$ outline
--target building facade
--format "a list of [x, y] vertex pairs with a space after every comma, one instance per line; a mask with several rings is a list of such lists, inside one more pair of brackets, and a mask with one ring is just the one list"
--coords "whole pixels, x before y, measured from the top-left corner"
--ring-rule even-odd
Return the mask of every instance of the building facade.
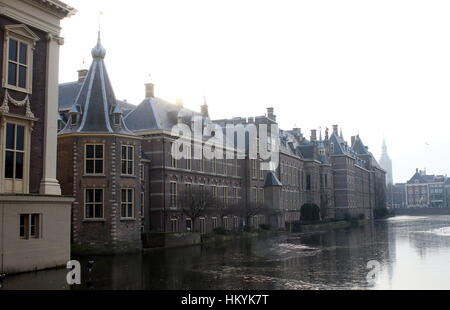
[[0, 97], [2, 101], [0, 108], [0, 253], [0, 273], [14, 273], [55, 267], [65, 265], [70, 258], [70, 213], [72, 198], [61, 198], [61, 190], [56, 174], [56, 134], [58, 107], [58, 90], [59, 46], [64, 43], [60, 35], [60, 20], [74, 13], [74, 9], [59, 1], [44, 1], [0, 0], [0, 55], [2, 62], [2, 83], [0, 87]]
[[[185, 108], [182, 101], [171, 103], [155, 96], [155, 86], [150, 83], [145, 85], [145, 99], [135, 107], [115, 98], [103, 62], [105, 52], [100, 42], [93, 51], [93, 64], [88, 71], [80, 70], [77, 81], [60, 85], [59, 146], [60, 177], [64, 193], [75, 196], [72, 242], [81, 246], [88, 244], [114, 244], [138, 242], [140, 233], [182, 233], [191, 232], [210, 233], [217, 229], [236, 230], [267, 225], [275, 229], [290, 229], [302, 216], [302, 208], [308, 206], [317, 208], [318, 219], [372, 218], [374, 208], [382, 208], [386, 201], [378, 196], [385, 194], [385, 174], [359, 137], [354, 137], [350, 146], [338, 132], [338, 126], [334, 126], [332, 134], [326, 129], [324, 139], [321, 131], [312, 130], [310, 138], [306, 139], [299, 128], [280, 131], [273, 108], [267, 108], [267, 114], [255, 117], [214, 120], [210, 117], [208, 105], [204, 103], [198, 112]], [[126, 145], [133, 146], [132, 160], [136, 174], [120, 173], [120, 169], [130, 157], [120, 150]], [[120, 216], [124, 203], [132, 204], [134, 212], [124, 218]], [[121, 190], [132, 187], [134, 193], [129, 200], [121, 198]], [[103, 210], [97, 218], [89, 218], [93, 203]], [[103, 147], [99, 157], [86, 149], [90, 145]], [[90, 161], [94, 161], [94, 173], [85, 173]], [[98, 188], [105, 197], [99, 201], [93, 197]], [[96, 161], [100, 161], [103, 168], [96, 173]], [[268, 160], [264, 153], [272, 153]]]
[[416, 168], [416, 172], [412, 178], [406, 183], [406, 204], [408, 208], [443, 208], [448, 206], [448, 186], [449, 182], [447, 177], [442, 175], [427, 175], [426, 170], [422, 171]]
[[90, 251], [103, 252], [114, 252], [140, 250], [143, 219], [142, 197], [145, 181], [142, 175], [146, 162], [142, 159], [141, 138], [128, 129], [123, 118], [123, 111], [116, 98], [106, 70], [104, 59], [107, 53], [101, 44], [99, 33], [98, 43], [92, 50], [92, 64], [68, 113], [67, 122], [60, 120], [63, 124], [58, 136], [58, 176], [61, 181], [63, 194], [75, 198], [72, 213], [72, 246], [78, 252]]

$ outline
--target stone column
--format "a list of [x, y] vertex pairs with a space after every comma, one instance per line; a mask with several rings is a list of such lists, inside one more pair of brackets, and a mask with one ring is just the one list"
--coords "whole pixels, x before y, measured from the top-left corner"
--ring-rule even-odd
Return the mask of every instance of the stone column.
[[56, 178], [57, 158], [57, 120], [59, 93], [58, 85], [59, 65], [59, 48], [63, 43], [63, 38], [52, 34], [48, 34], [47, 62], [46, 91], [45, 127], [44, 148], [43, 177], [40, 186], [40, 193], [43, 195], [61, 195], [61, 186]]

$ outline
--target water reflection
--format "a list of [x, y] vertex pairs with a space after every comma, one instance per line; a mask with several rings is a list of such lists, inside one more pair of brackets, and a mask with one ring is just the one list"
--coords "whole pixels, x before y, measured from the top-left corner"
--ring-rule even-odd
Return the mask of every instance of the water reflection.
[[[223, 245], [152, 251], [146, 254], [109, 257], [86, 257], [76, 258], [82, 263], [82, 285], [72, 289], [124, 289], [128, 290], [175, 289], [295, 289], [404, 289], [427, 288], [450, 289], [450, 217], [446, 216], [436, 217], [401, 217], [364, 226], [317, 233], [288, 235], [267, 239], [240, 240]], [[67, 270], [55, 270], [9, 277], [5, 282], [4, 289], [70, 289], [65, 282]], [[366, 279], [368, 272], [367, 263], [373, 260], [380, 262], [382, 267], [374, 285], [369, 285]], [[90, 274], [87, 266], [89, 260], [95, 261], [93, 269]]]

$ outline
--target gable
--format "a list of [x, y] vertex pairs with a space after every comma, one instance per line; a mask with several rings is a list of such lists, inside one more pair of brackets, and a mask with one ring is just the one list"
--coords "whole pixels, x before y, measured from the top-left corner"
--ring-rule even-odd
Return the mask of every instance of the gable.
[[8, 25], [4, 26], [4, 29], [7, 37], [9, 34], [13, 34], [14, 36], [18, 36], [25, 40], [32, 41], [35, 43], [41, 39], [29, 28], [26, 25], [22, 24], [19, 24], [15, 25]]

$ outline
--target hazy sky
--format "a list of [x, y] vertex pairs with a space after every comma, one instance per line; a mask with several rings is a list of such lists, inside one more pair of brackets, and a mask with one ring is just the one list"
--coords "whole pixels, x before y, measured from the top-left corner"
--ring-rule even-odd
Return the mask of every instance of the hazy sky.
[[289, 129], [296, 125], [309, 137], [311, 129], [339, 124], [346, 138], [359, 133], [378, 160], [384, 133], [394, 168], [395, 182], [403, 182], [411, 177], [417, 168], [427, 168], [428, 173], [450, 174], [449, 102], [450, 98], [450, 1], [413, 1], [379, 0], [375, 1], [225, 0], [134, 0], [122, 1], [100, 0], [64, 0], [78, 10], [77, 15], [63, 21], [63, 34], [66, 42], [61, 51], [61, 82], [75, 81], [78, 69], [91, 64], [90, 50], [96, 44], [99, 10], [104, 12], [101, 23], [103, 45], [107, 49], [106, 64], [118, 99], [125, 99], [134, 104], [139, 104], [144, 98], [144, 83], [150, 80], [156, 84], [156, 96], [174, 101], [181, 97], [187, 107], [198, 110], [205, 95], [210, 107], [210, 113], [213, 119], [241, 116], [265, 115], [267, 107], [273, 106], [282, 129]]

